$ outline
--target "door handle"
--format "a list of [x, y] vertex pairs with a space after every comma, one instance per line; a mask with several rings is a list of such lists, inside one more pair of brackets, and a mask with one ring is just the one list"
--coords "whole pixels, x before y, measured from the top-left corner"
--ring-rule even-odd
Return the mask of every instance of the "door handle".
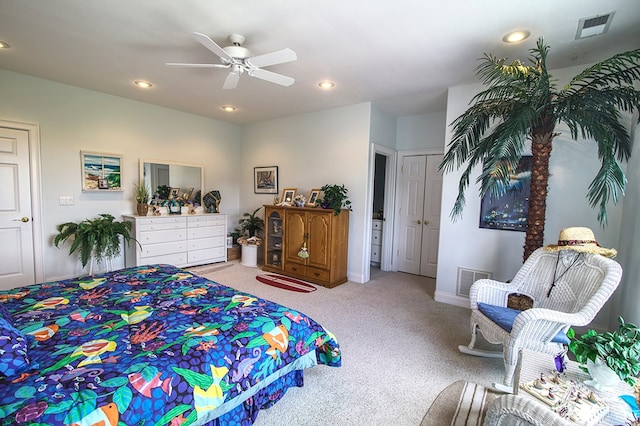
[[417, 220], [416, 222], [419, 226], [422, 222], [420, 220]]
[[428, 225], [430, 222], [426, 220], [423, 222], [423, 225]]
[[20, 219], [14, 219], [14, 221], [18, 221], [26, 223], [27, 221], [28, 223], [30, 219], [27, 217], [23, 217]]

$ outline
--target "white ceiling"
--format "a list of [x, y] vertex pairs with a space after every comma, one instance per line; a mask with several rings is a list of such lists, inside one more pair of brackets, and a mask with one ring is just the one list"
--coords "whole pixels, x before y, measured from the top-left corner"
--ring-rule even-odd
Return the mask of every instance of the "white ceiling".
[[[484, 0], [433, 1], [421, 0], [151, 0], [0, 0], [0, 39], [12, 47], [0, 50], [0, 68], [230, 122], [247, 123], [370, 101], [392, 115], [405, 116], [445, 110], [447, 87], [477, 81], [474, 70], [485, 51], [499, 57], [524, 58], [542, 35], [551, 48], [548, 63], [550, 69], [596, 62], [616, 53], [640, 47], [640, 0], [532, 0], [522, 1]], [[218, 58], [190, 36], [191, 31], [205, 33], [220, 45], [227, 46], [227, 35], [235, 33], [246, 36], [245, 46], [257, 55], [289, 47], [296, 52], [299, 60], [266, 69], [294, 77], [295, 83], [287, 88], [242, 74], [237, 90], [221, 90], [227, 70], [168, 67], [165, 62], [218, 63]], [[575, 41], [578, 19], [612, 12], [616, 11], [610, 30], [603, 35]], [[528, 29], [533, 36], [519, 45], [507, 45], [501, 41], [504, 34], [515, 29]], [[337, 82], [333, 91], [318, 90], [317, 83], [325, 78]], [[149, 80], [155, 86], [149, 90], [137, 89], [131, 82], [137, 79]], [[225, 104], [235, 105], [239, 111], [227, 114], [219, 108]]]

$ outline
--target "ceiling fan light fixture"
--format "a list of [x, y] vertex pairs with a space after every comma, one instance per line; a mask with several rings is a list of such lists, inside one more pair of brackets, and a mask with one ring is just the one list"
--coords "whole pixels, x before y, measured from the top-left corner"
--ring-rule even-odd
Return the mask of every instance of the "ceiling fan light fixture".
[[318, 86], [322, 89], [327, 90], [331, 89], [335, 87], [335, 83], [331, 81], [325, 80], [320, 82], [319, 81]]
[[226, 112], [233, 112], [237, 110], [237, 108], [231, 105], [225, 105], [220, 108]]
[[505, 35], [502, 39], [505, 43], [513, 44], [514, 43], [518, 43], [526, 39], [530, 36], [530, 32], [525, 30], [517, 30], [509, 33]]
[[142, 80], [137, 80], [133, 82], [135, 83], [134, 84], [140, 88], [147, 89], [152, 87], [153, 86], [150, 82]]
[[10, 48], [10, 45], [7, 43], [1, 40], [0, 41], [0, 49], [6, 49]]

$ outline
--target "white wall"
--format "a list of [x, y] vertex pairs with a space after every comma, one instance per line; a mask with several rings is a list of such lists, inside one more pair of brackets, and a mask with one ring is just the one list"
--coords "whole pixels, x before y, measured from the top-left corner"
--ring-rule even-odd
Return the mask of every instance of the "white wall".
[[253, 168], [259, 166], [279, 166], [279, 193], [284, 188], [295, 188], [307, 197], [311, 188], [319, 188], [325, 184], [343, 184], [347, 187], [353, 210], [350, 215], [348, 265], [349, 280], [362, 282], [363, 271], [362, 260], [364, 256], [363, 245], [365, 226], [365, 202], [369, 155], [369, 133], [371, 114], [371, 104], [365, 103], [351, 106], [246, 125], [243, 130], [242, 159], [240, 185], [240, 211], [253, 211], [257, 206], [273, 203], [273, 195], [253, 194]]
[[[122, 214], [135, 212], [133, 197], [134, 183], [138, 182], [138, 158], [148, 158], [199, 164], [204, 166], [205, 191], [220, 189], [222, 194], [221, 212], [238, 216], [240, 176], [240, 126], [196, 116], [58, 83], [0, 70], [0, 118], [4, 120], [39, 124], [41, 135], [41, 177], [43, 242], [46, 280], [72, 277], [82, 273], [79, 262], [67, 256], [68, 246], [57, 250], [52, 244], [56, 225], [69, 221], [77, 221], [94, 217], [100, 213], [109, 213], [119, 219]], [[81, 188], [80, 150], [89, 150], [123, 155], [123, 193], [82, 193]], [[72, 196], [76, 202], [74, 206], [59, 206], [59, 196]], [[121, 258], [114, 261], [114, 267], [124, 266]]]
[[[480, 172], [479, 165], [471, 177], [471, 184], [466, 193], [467, 201], [462, 218], [453, 223], [449, 216], [458, 192], [457, 188], [462, 169], [444, 175], [437, 285], [435, 300], [468, 307], [468, 299], [456, 296], [457, 267], [492, 272], [495, 279], [504, 280], [512, 278], [522, 264], [524, 237], [524, 232], [483, 229], [478, 227], [480, 205], [479, 186], [474, 183]], [[555, 243], [561, 228], [573, 226], [585, 226], [593, 229], [600, 244], [607, 247], [619, 247], [619, 233], [622, 215], [622, 205], [608, 207], [608, 226], [603, 229], [597, 221], [597, 211], [590, 207], [586, 198], [587, 188], [600, 167], [595, 142], [572, 141], [566, 128], [560, 126], [555, 129], [563, 133], [554, 140], [550, 163], [550, 176], [544, 244]], [[446, 122], [450, 123], [467, 109], [471, 98], [484, 88], [479, 84], [468, 85], [449, 88]], [[573, 67], [552, 72], [560, 87], [585, 67]], [[594, 322], [594, 326], [607, 327], [610, 314], [608, 304]], [[452, 135], [451, 128], [447, 126], [445, 144], [450, 143]]]
[[404, 150], [425, 149], [442, 149], [445, 138], [445, 132], [447, 124], [445, 111], [412, 116], [399, 117], [397, 126], [396, 149], [400, 151]]

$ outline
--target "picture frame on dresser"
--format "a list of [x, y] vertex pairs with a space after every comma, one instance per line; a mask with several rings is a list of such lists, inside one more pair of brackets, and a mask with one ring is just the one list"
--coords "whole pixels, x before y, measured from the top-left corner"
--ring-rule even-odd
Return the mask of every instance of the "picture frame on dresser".
[[284, 189], [283, 189], [281, 201], [285, 203], [292, 204], [296, 194], [297, 188], [286, 188]]
[[311, 207], [315, 207], [319, 195], [321, 191], [321, 189], [312, 189], [309, 194], [307, 198], [307, 200], [305, 206]]
[[180, 196], [180, 188], [178, 187], [173, 187], [170, 189], [169, 196], [169, 200], [177, 200]]
[[87, 151], [80, 151], [81, 160], [82, 182], [82, 192], [122, 192], [121, 184], [122, 180], [122, 155]]
[[278, 194], [278, 166], [269, 166], [265, 167], [254, 167], [254, 193], [259, 194]]

